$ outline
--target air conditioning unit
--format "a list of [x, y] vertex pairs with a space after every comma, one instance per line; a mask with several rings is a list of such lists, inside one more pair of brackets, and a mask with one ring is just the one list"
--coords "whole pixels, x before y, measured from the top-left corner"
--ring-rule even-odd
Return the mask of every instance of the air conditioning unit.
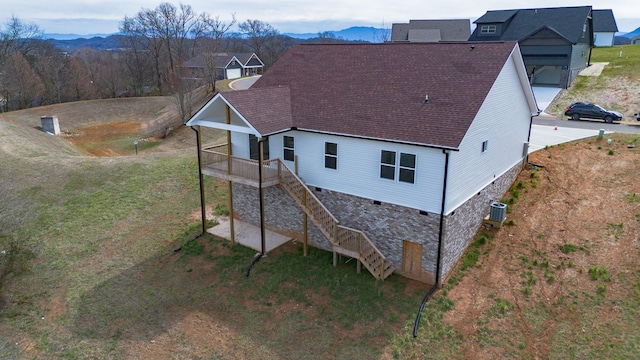
[[506, 216], [507, 204], [502, 203], [498, 202], [493, 202], [491, 205], [490, 211], [490, 215], [489, 217], [491, 221], [502, 222], [505, 220]]

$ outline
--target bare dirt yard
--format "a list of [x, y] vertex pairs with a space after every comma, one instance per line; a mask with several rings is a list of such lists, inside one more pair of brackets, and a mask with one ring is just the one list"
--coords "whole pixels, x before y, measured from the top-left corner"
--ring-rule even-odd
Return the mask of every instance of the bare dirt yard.
[[501, 229], [485, 228], [481, 232], [489, 235], [489, 241], [481, 247], [480, 259], [448, 293], [456, 308], [446, 314], [445, 320], [465, 337], [465, 359], [488, 359], [519, 357], [543, 359], [548, 358], [611, 358], [605, 350], [597, 356], [598, 351], [629, 346], [638, 350], [637, 331], [630, 313], [637, 312], [639, 289], [640, 237], [640, 151], [634, 145], [640, 138], [627, 135], [614, 135], [610, 146], [607, 139], [589, 139], [541, 150], [531, 155], [529, 161], [537, 165], [524, 170], [505, 199], [511, 209], [505, 225]]

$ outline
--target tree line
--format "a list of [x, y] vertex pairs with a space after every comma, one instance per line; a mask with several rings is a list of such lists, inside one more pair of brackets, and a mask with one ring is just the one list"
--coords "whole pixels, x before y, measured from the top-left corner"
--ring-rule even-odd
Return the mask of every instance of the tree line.
[[[294, 39], [282, 35], [270, 24], [257, 20], [248, 20], [237, 24], [240, 32], [230, 32], [237, 22], [234, 14], [228, 22], [204, 12], [196, 13], [190, 5], [175, 5], [165, 2], [152, 9], [142, 9], [132, 16], [125, 16], [119, 25], [119, 48], [106, 51], [85, 47], [69, 53], [57, 47], [50, 41], [43, 39], [43, 31], [36, 25], [27, 23], [13, 16], [4, 27], [0, 27], [0, 111], [9, 111], [64, 102], [125, 96], [164, 95], [176, 95], [179, 109], [183, 118], [190, 116], [185, 96], [196, 87], [206, 86], [209, 92], [214, 90], [216, 81], [221, 75], [214, 65], [213, 54], [224, 52], [233, 53], [254, 52], [269, 67], [293, 45]], [[204, 76], [198, 81], [185, 81], [183, 63], [197, 56], [205, 57]]]

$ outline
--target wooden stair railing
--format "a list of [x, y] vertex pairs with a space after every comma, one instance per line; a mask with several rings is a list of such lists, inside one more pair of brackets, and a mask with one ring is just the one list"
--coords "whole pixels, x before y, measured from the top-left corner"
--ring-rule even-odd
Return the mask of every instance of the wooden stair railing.
[[302, 181], [302, 180], [283, 163], [279, 162], [281, 167], [279, 171], [280, 177], [280, 184], [292, 197], [311, 219], [332, 244], [335, 252], [358, 259], [358, 272], [360, 268], [360, 263], [364, 264], [367, 269], [375, 278], [383, 280], [393, 272], [394, 268], [363, 232], [340, 225], [338, 221]]

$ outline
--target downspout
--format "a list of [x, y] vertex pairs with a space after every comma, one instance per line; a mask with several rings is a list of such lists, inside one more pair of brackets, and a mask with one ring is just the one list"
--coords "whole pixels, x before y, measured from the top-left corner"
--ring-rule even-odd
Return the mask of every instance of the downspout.
[[589, 41], [589, 50], [587, 66], [591, 66], [591, 60], [592, 50], [594, 46], [593, 26], [593, 18], [591, 13], [588, 18], [588, 23], [590, 36]]
[[197, 150], [198, 166], [199, 181], [200, 193], [201, 211], [202, 231], [198, 237], [206, 233], [206, 218], [205, 201], [204, 188], [203, 177], [201, 169], [202, 169], [201, 148], [201, 135], [199, 129], [199, 125], [197, 129], [191, 125], [191, 129], [195, 131], [196, 133]]
[[[534, 115], [530, 116], [530, 123], [528, 132], [527, 143], [527, 152], [524, 156], [524, 163], [528, 162], [528, 156], [529, 151], [528, 151], [530, 143], [530, 140], [533, 122], [533, 116]], [[539, 116], [539, 113], [538, 114]]]
[[438, 246], [436, 260], [436, 266], [435, 283], [428, 291], [421, 304], [415, 320], [413, 332], [413, 337], [416, 338], [420, 322], [422, 312], [427, 301], [439, 286], [440, 280], [440, 272], [441, 252], [444, 235], [443, 236], [444, 224], [444, 216], [446, 204], [446, 195], [448, 175], [448, 168], [450, 151], [443, 148], [443, 152], [445, 155], [445, 161], [443, 181], [442, 201], [441, 206], [439, 229]]

